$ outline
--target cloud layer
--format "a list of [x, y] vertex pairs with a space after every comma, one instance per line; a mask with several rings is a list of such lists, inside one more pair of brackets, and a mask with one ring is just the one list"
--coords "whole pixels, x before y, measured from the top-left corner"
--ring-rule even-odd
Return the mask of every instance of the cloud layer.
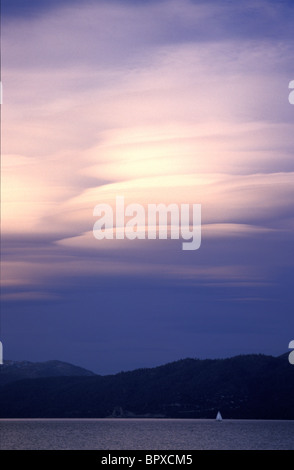
[[[147, 2], [119, 1], [59, 2], [31, 2], [23, 14], [18, 0], [4, 1], [2, 29], [2, 76], [4, 95], [2, 110], [2, 179], [1, 198], [3, 251], [2, 276], [4, 301], [49, 303], [68, 301], [79, 284], [106, 282], [109, 278], [131, 287], [133, 279], [163, 287], [161, 303], [169, 302], [164, 296], [164, 287], [202, 289], [216, 302], [246, 302], [259, 312], [260, 305], [276, 288], [283, 289], [293, 265], [288, 251], [293, 234], [294, 164], [293, 108], [288, 101], [288, 85], [292, 77], [293, 52], [291, 44], [293, 32], [293, 8], [291, 2], [253, 1], [239, 3], [210, 1], [206, 2], [168, 0]], [[92, 209], [101, 202], [114, 206], [116, 196], [124, 196], [126, 203], [202, 204], [202, 248], [189, 256], [181, 250], [181, 242], [176, 240], [95, 240], [92, 230], [95, 220]]]

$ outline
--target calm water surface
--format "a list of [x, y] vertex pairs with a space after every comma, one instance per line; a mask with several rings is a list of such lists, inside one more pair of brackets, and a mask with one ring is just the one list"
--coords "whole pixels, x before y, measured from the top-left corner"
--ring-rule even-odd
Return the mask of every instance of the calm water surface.
[[75, 419], [68, 420], [55, 419], [32, 420], [0, 420], [0, 449], [19, 450], [177, 450], [271, 450], [294, 450], [294, 421], [231, 420], [224, 420], [220, 423], [213, 420], [188, 420], [154, 419]]

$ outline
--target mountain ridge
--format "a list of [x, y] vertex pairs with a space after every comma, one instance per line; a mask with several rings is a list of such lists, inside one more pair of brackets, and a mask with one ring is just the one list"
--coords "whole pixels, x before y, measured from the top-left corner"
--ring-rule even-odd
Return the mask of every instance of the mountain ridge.
[[91, 373], [87, 375], [75, 375], [26, 378], [5, 383], [0, 387], [0, 418], [105, 418], [113, 417], [124, 418], [147, 417], [178, 418], [215, 418], [218, 409], [225, 418], [256, 419], [294, 419], [294, 367], [289, 363], [287, 353], [277, 357], [253, 354], [221, 359], [197, 359], [189, 358], [183, 359], [152, 368], [143, 368], [104, 376]]
[[33, 378], [43, 377], [66, 376], [84, 376], [97, 375], [92, 372], [83, 368], [66, 362], [55, 360], [51, 360], [42, 362], [22, 361], [5, 360], [3, 364], [0, 367], [0, 386], [18, 380]]

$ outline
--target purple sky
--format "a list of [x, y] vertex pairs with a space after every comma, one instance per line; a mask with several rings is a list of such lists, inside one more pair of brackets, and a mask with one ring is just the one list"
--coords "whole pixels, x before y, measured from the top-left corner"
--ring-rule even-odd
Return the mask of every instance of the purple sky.
[[[4, 347], [4, 359], [39, 361], [57, 359], [77, 364], [102, 374], [158, 365], [186, 357], [223, 357], [248, 353], [283, 354], [294, 337], [293, 291], [294, 107], [288, 102], [289, 82], [294, 79], [293, 23], [294, 9], [292, 2], [257, 1], [229, 2], [183, 0], [58, 2], [2, 0], [2, 193], [1, 197], [2, 265], [1, 339]], [[116, 196], [124, 196], [127, 203], [202, 204], [202, 243], [199, 250], [182, 252], [179, 240], [96, 240], [93, 235], [93, 208], [100, 203], [114, 204]]]

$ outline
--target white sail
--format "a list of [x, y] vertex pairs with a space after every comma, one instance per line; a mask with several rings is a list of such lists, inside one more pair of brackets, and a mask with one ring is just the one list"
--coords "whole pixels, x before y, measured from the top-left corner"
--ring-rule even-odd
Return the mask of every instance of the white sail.
[[217, 421], [221, 421], [222, 419], [221, 413], [218, 411], [216, 418]]

